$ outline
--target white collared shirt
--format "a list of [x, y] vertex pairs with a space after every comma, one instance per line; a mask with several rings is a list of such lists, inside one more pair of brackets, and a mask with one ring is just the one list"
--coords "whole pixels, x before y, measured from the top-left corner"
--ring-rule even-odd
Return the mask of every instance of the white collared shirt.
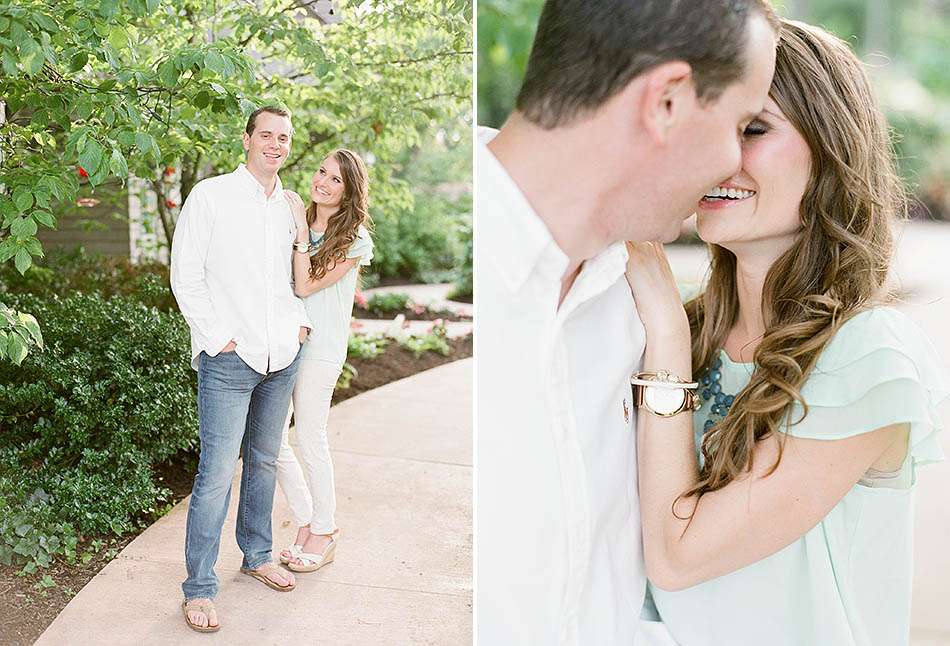
[[559, 309], [558, 299], [568, 259], [517, 187], [486, 145], [495, 131], [480, 128], [476, 157], [478, 185], [475, 255], [478, 329], [476, 360], [477, 435], [475, 501], [476, 637], [479, 644], [635, 645], [645, 586], [637, 489], [635, 415], [629, 377], [640, 365], [646, 337], [624, 276], [627, 251], [619, 242], [585, 263]]
[[232, 339], [236, 342], [236, 352], [247, 365], [262, 375], [283, 369], [293, 361], [300, 347], [298, 335], [300, 326], [312, 328], [301, 300], [293, 294], [291, 264], [296, 227], [279, 178], [271, 195], [267, 198], [264, 188], [242, 163], [234, 172], [203, 180], [195, 185], [184, 204], [175, 229], [171, 257], [171, 286], [181, 311], [191, 330], [192, 367], [196, 369], [201, 351], [215, 357]]

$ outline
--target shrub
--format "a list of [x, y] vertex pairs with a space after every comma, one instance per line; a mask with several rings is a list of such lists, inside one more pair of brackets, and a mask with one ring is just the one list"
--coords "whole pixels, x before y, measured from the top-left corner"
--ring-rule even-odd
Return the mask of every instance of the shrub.
[[365, 359], [372, 359], [376, 357], [384, 351], [388, 341], [383, 335], [351, 334], [348, 340], [347, 357]]
[[67, 250], [57, 249], [50, 252], [40, 265], [33, 265], [23, 276], [9, 263], [0, 264], [0, 292], [19, 293], [31, 293], [38, 296], [67, 296], [77, 291], [85, 293], [98, 293], [105, 297], [117, 295], [129, 297], [148, 306], [154, 306], [164, 310], [177, 310], [177, 306], [170, 288], [168, 267], [158, 262], [132, 264], [128, 258], [113, 257], [87, 253], [82, 247]]
[[413, 335], [405, 337], [399, 341], [401, 345], [414, 353], [417, 358], [426, 352], [436, 352], [444, 356], [450, 354], [451, 348], [448, 342], [446, 330], [444, 323], [440, 320], [437, 320], [428, 333], [421, 335]]
[[384, 293], [372, 295], [368, 300], [366, 306], [367, 310], [378, 315], [383, 315], [399, 313], [403, 311], [409, 307], [410, 298], [408, 294], [404, 293]]
[[461, 237], [464, 251], [460, 267], [457, 273], [454, 286], [448, 297], [451, 300], [472, 300], [474, 291], [473, 282], [473, 231], [472, 224], [469, 220], [461, 229]]
[[[170, 494], [158, 482], [152, 467], [183, 451], [194, 451], [197, 447], [196, 375], [190, 367], [188, 327], [178, 314], [151, 308], [127, 297], [105, 298], [98, 294], [74, 294], [67, 297], [7, 294], [6, 298], [12, 307], [33, 313], [42, 324], [47, 343], [45, 350], [32, 352], [20, 367], [0, 363], [0, 497], [8, 506], [0, 505], [0, 560], [13, 558], [43, 565], [42, 553], [68, 555], [68, 543], [63, 540], [51, 542], [51, 537], [79, 534], [121, 534], [140, 525]], [[22, 507], [29, 510], [29, 523], [17, 522], [10, 510]]]
[[410, 281], [441, 282], [456, 269], [459, 263], [462, 251], [458, 238], [457, 224], [462, 207], [443, 198], [417, 194], [414, 207], [408, 210], [373, 214], [376, 225], [374, 236], [374, 258], [369, 270], [383, 278], [399, 278]]

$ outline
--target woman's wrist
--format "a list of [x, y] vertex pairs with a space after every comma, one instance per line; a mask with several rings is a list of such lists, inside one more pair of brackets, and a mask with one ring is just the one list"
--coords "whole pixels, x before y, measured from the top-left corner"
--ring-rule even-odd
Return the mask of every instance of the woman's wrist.
[[671, 326], [655, 328], [647, 331], [646, 344], [644, 355], [643, 369], [649, 371], [662, 369], [667, 370], [687, 381], [691, 380], [691, 340], [688, 326], [671, 325]]
[[688, 320], [684, 312], [672, 314], [655, 321], [645, 319], [644, 324], [648, 344], [654, 342], [668, 344], [677, 344], [684, 343], [688, 349], [691, 341], [691, 333]]

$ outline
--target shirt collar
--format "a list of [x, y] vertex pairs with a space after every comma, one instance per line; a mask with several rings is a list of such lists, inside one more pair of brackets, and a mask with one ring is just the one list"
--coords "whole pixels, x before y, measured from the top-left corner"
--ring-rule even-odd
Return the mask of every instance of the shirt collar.
[[569, 259], [555, 242], [548, 229], [504, 168], [486, 145], [498, 132], [492, 128], [478, 127], [477, 164], [480, 192], [491, 204], [486, 210], [479, 209], [479, 226], [485, 225], [492, 245], [491, 255], [502, 278], [513, 292], [518, 292], [531, 275], [536, 272], [560, 280], [568, 265]]
[[249, 192], [265, 201], [271, 201], [282, 198], [282, 184], [279, 176], [277, 176], [274, 190], [269, 198], [266, 197], [265, 189], [256, 178], [249, 171], [244, 163], [240, 163], [233, 173], [235, 177], [239, 180], [241, 186]]
[[[512, 291], [518, 292], [534, 271], [560, 281], [569, 263], [568, 257], [555, 242], [548, 229], [505, 169], [487, 146], [499, 131], [479, 126], [477, 134], [478, 144], [477, 148], [478, 178], [481, 195], [487, 190], [493, 194], [487, 196], [494, 208], [479, 210], [479, 226], [487, 225], [490, 239], [496, 250], [491, 254], [496, 260], [496, 267]], [[616, 242], [584, 262], [567, 299], [578, 304], [598, 294], [614, 283], [625, 271], [628, 253], [624, 242]]]

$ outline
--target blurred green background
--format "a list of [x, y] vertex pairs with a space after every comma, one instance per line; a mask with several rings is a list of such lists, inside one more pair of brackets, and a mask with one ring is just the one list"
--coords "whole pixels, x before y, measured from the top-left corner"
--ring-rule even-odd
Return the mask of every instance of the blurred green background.
[[[848, 41], [868, 66], [880, 98], [895, 133], [902, 175], [912, 195], [916, 196], [911, 213], [916, 217], [950, 221], [950, 0], [790, 0], [774, 3], [781, 15], [820, 25]], [[478, 80], [477, 123], [497, 127], [501, 125], [513, 107], [530, 49], [543, 0], [480, 0], [478, 4]]]

